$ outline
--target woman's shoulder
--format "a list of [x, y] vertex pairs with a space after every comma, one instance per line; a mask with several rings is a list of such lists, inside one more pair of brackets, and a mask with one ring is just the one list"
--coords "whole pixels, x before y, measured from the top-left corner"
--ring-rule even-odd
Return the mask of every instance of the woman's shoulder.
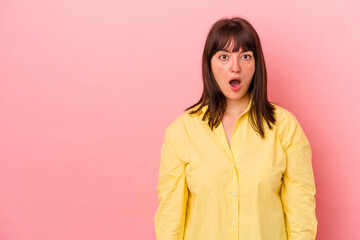
[[294, 113], [287, 109], [276, 104], [274, 104], [276, 108], [276, 116], [277, 124], [276, 122], [277, 128], [277, 132], [278, 136], [283, 143], [284, 147], [288, 145], [296, 139], [308, 143], [305, 133], [297, 118]]
[[166, 127], [165, 131], [169, 134], [174, 135], [179, 135], [182, 131], [184, 128], [184, 127], [189, 120], [190, 119], [189, 110], [188, 110], [174, 116], [170, 121]]
[[190, 113], [192, 109], [188, 109], [190, 110], [185, 110], [185, 111], [175, 116], [171, 122], [170, 123], [168, 127], [169, 128], [176, 128], [180, 127], [189, 122], [193, 119], [193, 117], [198, 115], [200, 114], [190, 114]]
[[191, 114], [190, 112], [191, 112], [196, 109], [197, 109], [198, 105], [196, 105], [196, 106], [184, 111], [181, 113], [175, 116], [170, 122], [166, 128], [166, 130], [170, 133], [176, 134], [180, 134], [182, 132], [186, 131], [186, 129], [191, 129], [194, 127], [198, 126], [199, 122], [203, 122], [201, 121], [200, 121], [204, 112], [203, 109], [199, 109], [199, 111]]
[[275, 107], [275, 112], [277, 123], [281, 125], [285, 124], [285, 125], [291, 122], [297, 121], [297, 118], [293, 112], [277, 104], [273, 103], [272, 103]]

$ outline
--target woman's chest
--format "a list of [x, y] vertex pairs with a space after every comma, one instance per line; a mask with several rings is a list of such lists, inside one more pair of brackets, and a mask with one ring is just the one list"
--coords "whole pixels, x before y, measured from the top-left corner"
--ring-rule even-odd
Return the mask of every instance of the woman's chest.
[[262, 139], [251, 130], [238, 126], [232, 130], [229, 126], [228, 131], [232, 132], [231, 144], [229, 144], [225, 126], [211, 133], [207, 132], [198, 132], [193, 136], [189, 135], [187, 149], [188, 147], [188, 163], [186, 166], [186, 176], [189, 189], [198, 189], [203, 187], [210, 188], [217, 185], [220, 188], [228, 183], [235, 176], [239, 180], [239, 184], [260, 183], [262, 182], [278, 184], [286, 168], [286, 157], [283, 151], [279, 140], [278, 140], [274, 131], [267, 131], [267, 139]]
[[231, 144], [231, 139], [235, 125], [236, 125], [238, 118], [236, 117], [223, 117], [222, 122], [220, 126], [221, 128], [222, 126], [226, 135], [227, 143], [228, 141], [229, 147]]

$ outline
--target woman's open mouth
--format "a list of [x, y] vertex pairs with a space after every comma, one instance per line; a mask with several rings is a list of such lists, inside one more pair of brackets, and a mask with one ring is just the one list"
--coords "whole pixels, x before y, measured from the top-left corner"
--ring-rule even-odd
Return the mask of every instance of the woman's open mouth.
[[234, 79], [229, 82], [229, 83], [232, 89], [232, 90], [236, 91], [240, 89], [241, 87], [241, 81], [238, 79]]

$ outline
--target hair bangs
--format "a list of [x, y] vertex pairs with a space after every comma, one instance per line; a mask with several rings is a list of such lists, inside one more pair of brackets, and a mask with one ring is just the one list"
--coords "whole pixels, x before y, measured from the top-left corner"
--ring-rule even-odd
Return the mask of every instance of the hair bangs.
[[242, 51], [253, 51], [255, 55], [256, 46], [255, 41], [252, 37], [250, 33], [240, 26], [236, 24], [232, 23], [232, 24], [225, 25], [219, 32], [217, 41], [215, 48], [214, 47], [215, 51], [214, 53], [221, 50], [226, 50], [230, 52], [238, 52], [241, 47]]

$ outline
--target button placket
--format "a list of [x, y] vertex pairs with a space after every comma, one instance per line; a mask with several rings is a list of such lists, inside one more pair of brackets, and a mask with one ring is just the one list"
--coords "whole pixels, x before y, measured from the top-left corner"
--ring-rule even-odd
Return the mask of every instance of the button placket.
[[230, 225], [231, 229], [229, 233], [230, 239], [236, 239], [238, 235], [238, 229], [237, 225], [238, 219], [238, 209], [239, 211], [238, 204], [238, 177], [234, 162], [234, 157], [232, 154], [232, 159], [230, 172], [231, 176], [231, 186], [228, 197], [231, 205], [230, 218]]

